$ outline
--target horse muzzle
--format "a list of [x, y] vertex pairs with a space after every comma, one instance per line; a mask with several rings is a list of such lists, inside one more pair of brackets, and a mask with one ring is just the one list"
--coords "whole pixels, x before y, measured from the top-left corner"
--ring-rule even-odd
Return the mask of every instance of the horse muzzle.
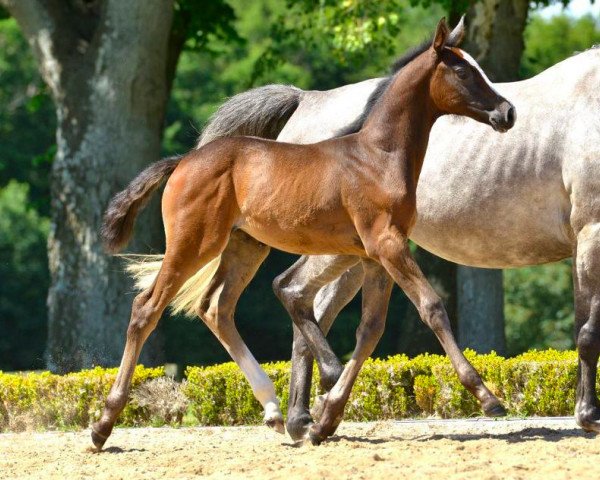
[[505, 100], [494, 110], [489, 113], [489, 122], [494, 130], [503, 133], [509, 130], [514, 126], [516, 119], [516, 109], [511, 103]]

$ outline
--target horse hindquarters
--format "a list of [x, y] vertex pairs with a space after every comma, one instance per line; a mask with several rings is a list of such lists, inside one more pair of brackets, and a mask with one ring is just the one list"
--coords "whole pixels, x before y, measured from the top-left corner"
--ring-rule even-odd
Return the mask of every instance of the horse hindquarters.
[[576, 396], [575, 418], [578, 424], [586, 430], [600, 432], [600, 405], [596, 392], [596, 384], [597, 364], [600, 352], [600, 224], [596, 223], [587, 225], [578, 232], [574, 258], [573, 272], [575, 292], [575, 334], [579, 355], [578, 382]]
[[126, 345], [117, 377], [108, 396], [101, 419], [92, 427], [92, 440], [97, 449], [101, 449], [111, 432], [118, 416], [126, 404], [134, 369], [145, 341], [156, 327], [164, 310], [175, 297], [188, 279], [222, 253], [228, 242], [236, 211], [233, 195], [227, 192], [227, 178], [214, 180], [219, 184], [210, 186], [208, 192], [201, 190], [215, 169], [194, 168], [194, 155], [188, 155], [175, 169], [168, 181], [163, 198], [163, 219], [166, 235], [166, 252], [157, 276], [151, 286], [137, 296], [133, 303], [131, 317], [127, 333]]

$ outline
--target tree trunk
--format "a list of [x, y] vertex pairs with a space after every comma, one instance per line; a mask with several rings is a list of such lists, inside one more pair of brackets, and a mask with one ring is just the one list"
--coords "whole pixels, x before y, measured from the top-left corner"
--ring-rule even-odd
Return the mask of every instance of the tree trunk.
[[529, 4], [528, 0], [480, 0], [471, 7], [467, 15], [467, 37], [463, 46], [478, 62], [493, 82], [502, 82], [518, 80], [519, 68], [524, 46], [523, 34], [527, 21]]
[[[463, 46], [479, 63], [492, 81], [497, 82], [513, 81], [518, 79], [520, 62], [524, 46], [523, 33], [526, 25], [529, 3], [525, 0], [481, 0], [472, 5], [466, 17], [467, 25], [467, 36]], [[458, 266], [457, 272], [458, 286], [458, 334], [459, 344], [464, 348], [468, 347], [484, 353], [493, 350], [502, 353], [506, 351], [504, 327], [503, 296], [503, 277], [502, 270], [480, 269]], [[450, 17], [457, 20], [459, 16], [457, 12], [452, 12]]]
[[457, 272], [459, 325], [458, 330], [458, 342], [461, 348], [471, 348], [480, 353], [488, 353], [493, 350], [500, 354], [506, 354], [506, 345], [504, 323], [504, 301], [502, 277], [502, 270], [482, 269], [464, 267], [460, 266]]
[[[123, 273], [122, 262], [105, 254], [98, 235], [103, 213], [110, 198], [147, 165], [159, 158], [162, 128], [168, 94], [167, 53], [173, 10], [172, 0], [134, 1], [110, 0], [87, 1], [79, 0], [0, 0], [19, 23], [38, 59], [42, 75], [51, 89], [57, 112], [57, 153], [53, 165], [51, 182], [52, 226], [48, 244], [51, 285], [48, 298], [49, 322], [48, 366], [53, 370], [63, 372], [97, 365], [118, 366], [122, 352], [132, 299], [132, 285]], [[130, 245], [132, 251], [140, 253], [161, 246], [152, 243], [160, 237], [160, 217], [155, 207], [138, 219], [137, 235]], [[142, 363], [155, 364], [163, 358], [160, 337], [153, 334], [144, 348]]]

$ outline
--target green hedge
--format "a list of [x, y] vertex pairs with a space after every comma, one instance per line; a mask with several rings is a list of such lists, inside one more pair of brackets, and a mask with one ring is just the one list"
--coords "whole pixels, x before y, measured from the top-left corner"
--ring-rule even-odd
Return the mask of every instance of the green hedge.
[[[477, 401], [460, 383], [448, 359], [438, 355], [421, 355], [411, 359], [402, 354], [384, 360], [372, 358], [366, 362], [358, 378], [347, 406], [344, 418], [349, 421], [364, 421], [435, 416], [450, 418], [478, 416], [482, 414]], [[511, 415], [536, 415], [540, 416], [573, 415], [577, 366], [577, 354], [573, 351], [560, 352], [553, 350], [527, 352], [517, 357], [506, 359], [494, 353], [483, 355], [467, 350], [466, 355], [480, 373], [488, 386], [504, 403]], [[232, 363], [208, 367], [188, 367], [186, 373], [188, 381], [185, 390], [195, 417], [201, 425], [228, 425], [257, 424], [261, 422], [262, 412], [240, 370]], [[287, 409], [289, 376], [289, 362], [280, 362], [263, 365], [275, 384], [277, 394], [282, 401], [282, 411]], [[317, 377], [316, 370], [312, 388], [314, 397], [317, 391]]]
[[[117, 369], [103, 369], [98, 367], [93, 369], [65, 375], [56, 375], [49, 372], [18, 374], [9, 374], [0, 372], [0, 430], [61, 429], [84, 428], [99, 418], [106, 397], [116, 377]], [[119, 419], [119, 425], [133, 426], [147, 424], [149, 416], [147, 410], [129, 402]], [[134, 389], [141, 384], [151, 379], [164, 376], [164, 368], [146, 368], [138, 365], [135, 371], [132, 383]]]
[[[359, 376], [347, 406], [344, 419], [351, 421], [363, 421], [434, 416], [446, 418], [468, 417], [482, 415], [476, 401], [460, 384], [447, 358], [436, 355], [423, 355], [410, 359], [403, 354], [384, 359], [368, 360]], [[166, 382], [163, 368], [150, 369], [138, 366], [134, 376], [132, 394], [134, 401], [129, 403], [119, 420], [119, 426], [156, 425], [174, 422], [173, 418], [181, 419], [183, 412], [168, 412], [175, 398], [184, 412], [187, 407], [186, 424], [199, 425], [227, 425], [258, 424], [262, 423], [262, 410], [240, 370], [234, 363], [207, 367], [188, 367], [186, 371], [187, 381], [180, 384]], [[83, 428], [99, 417], [104, 401], [116, 374], [116, 369], [95, 369], [62, 376], [47, 373], [9, 374], [0, 372], [0, 430], [19, 430], [27, 428]], [[490, 389], [503, 400], [511, 415], [571, 415], [574, 409], [577, 362], [576, 352], [531, 351], [514, 358], [506, 359], [495, 354], [479, 355], [467, 350], [466, 355], [482, 375]], [[287, 408], [290, 362], [278, 362], [262, 365], [273, 381], [284, 412]], [[318, 375], [315, 368], [312, 395], [317, 395]], [[161, 408], [153, 409], [152, 404], [163, 404]], [[137, 391], [142, 401], [135, 402]]]

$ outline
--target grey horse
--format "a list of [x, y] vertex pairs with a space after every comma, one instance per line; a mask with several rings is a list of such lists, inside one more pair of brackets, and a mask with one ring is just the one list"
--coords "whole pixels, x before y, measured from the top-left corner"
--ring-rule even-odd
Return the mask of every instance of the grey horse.
[[[587, 430], [600, 431], [600, 407], [594, 386], [600, 346], [600, 118], [600, 49], [590, 49], [558, 64], [530, 80], [494, 85], [500, 93], [513, 100], [520, 117], [513, 130], [500, 136], [473, 121], [456, 117], [444, 117], [434, 125], [417, 192], [417, 222], [410, 238], [424, 248], [445, 259], [469, 266], [502, 268], [541, 264], [573, 256], [576, 316], [575, 332], [579, 351], [579, 370], [575, 416], [579, 425]], [[294, 320], [293, 366], [287, 429], [294, 439], [304, 438], [313, 420], [308, 410], [313, 357], [317, 360], [323, 389], [331, 391], [343, 368], [324, 337], [339, 312], [360, 289], [365, 274], [358, 258], [346, 256], [304, 256], [274, 282], [275, 291]], [[297, 143], [312, 143], [356, 130], [384, 88], [387, 78], [378, 78], [328, 91], [303, 91], [292, 86], [268, 85], [232, 97], [216, 113], [200, 138], [199, 146], [223, 136], [253, 135]], [[238, 298], [268, 254], [269, 248], [240, 231], [234, 231], [210, 285], [201, 294], [199, 313], [240, 366], [265, 410], [265, 421], [281, 431], [279, 405], [273, 386], [241, 339], [234, 325], [233, 315]], [[315, 417], [321, 412], [325, 397], [312, 409]], [[372, 331], [377, 340], [382, 332], [382, 326]]]

